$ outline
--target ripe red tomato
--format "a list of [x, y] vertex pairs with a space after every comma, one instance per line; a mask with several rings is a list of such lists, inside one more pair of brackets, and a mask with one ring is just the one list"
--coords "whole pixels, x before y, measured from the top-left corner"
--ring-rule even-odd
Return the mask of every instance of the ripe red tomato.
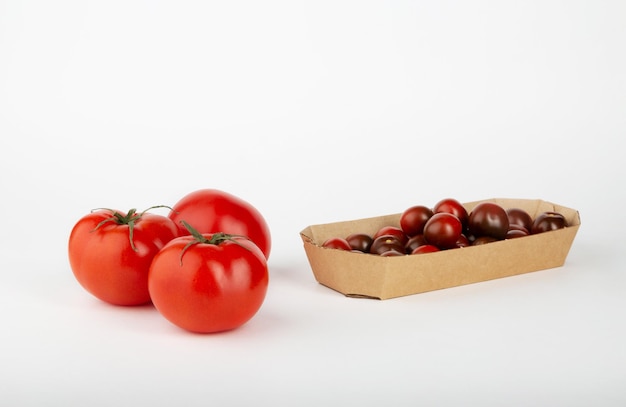
[[323, 242], [322, 247], [334, 249], [338, 249], [343, 250], [350, 251], [353, 249], [350, 244], [346, 239], [338, 237], [332, 237]]
[[405, 245], [405, 249], [406, 253], [410, 253], [418, 247], [427, 244], [426, 240], [423, 234], [420, 234], [412, 236]]
[[472, 247], [473, 246], [477, 246], [499, 241], [495, 237], [489, 236], [481, 236], [476, 238], [471, 242]]
[[422, 254], [436, 252], [440, 251], [440, 249], [436, 246], [430, 244], [426, 244], [415, 248], [411, 253], [412, 254]]
[[456, 247], [460, 248], [465, 247], [471, 246], [470, 240], [463, 234], [462, 233], [456, 243]]
[[528, 236], [530, 234], [525, 231], [521, 229], [509, 229], [509, 230], [506, 235], [506, 239], [510, 239]]
[[481, 202], [471, 212], [469, 216], [468, 226], [470, 233], [476, 237], [489, 236], [499, 240], [504, 239], [509, 229], [509, 222], [507, 213], [500, 205], [490, 202]]
[[172, 220], [164, 216], [131, 210], [127, 213], [105, 209], [93, 212], [81, 218], [72, 229], [69, 239], [68, 250], [70, 266], [77, 281], [90, 293], [101, 300], [116, 305], [136, 305], [148, 303], [150, 299], [148, 287], [148, 274], [150, 265], [155, 255], [171, 240], [178, 236], [178, 229]]
[[401, 253], [405, 253], [404, 244], [394, 235], [383, 235], [374, 239], [370, 247], [370, 254], [381, 254], [388, 251], [396, 251]]
[[509, 221], [509, 229], [514, 225], [522, 226], [525, 230], [530, 231], [532, 226], [533, 220], [529, 213], [522, 209], [518, 208], [510, 208], [506, 210]]
[[417, 235], [422, 234], [426, 223], [433, 215], [433, 211], [428, 207], [421, 205], [416, 205], [407, 209], [401, 214], [400, 221], [400, 227], [406, 235], [411, 237]]
[[383, 257], [389, 257], [404, 256], [405, 254], [406, 253], [395, 251], [397, 250], [390, 250], [380, 253], [380, 256]]
[[408, 236], [405, 234], [401, 228], [394, 226], [382, 226], [372, 237], [375, 241], [375, 239], [381, 236], [387, 235], [391, 235], [396, 237], [402, 244], [406, 244], [408, 240]]
[[265, 299], [269, 278], [267, 263], [264, 253], [249, 239], [222, 233], [198, 234], [180, 237], [169, 242], [155, 257], [150, 268], [149, 277], [149, 289], [153, 303], [159, 312], [172, 323], [186, 330], [199, 333], [208, 333], [229, 330], [239, 327], [248, 321], [257, 313]]
[[551, 211], [540, 213], [535, 219], [531, 227], [531, 233], [534, 234], [555, 230], [567, 227], [567, 222], [563, 215], [559, 213]]
[[181, 219], [185, 221], [200, 233], [213, 233], [220, 232], [249, 237], [263, 252], [267, 260], [271, 250], [271, 237], [269, 227], [261, 213], [249, 203], [229, 193], [214, 189], [203, 189], [188, 194], [177, 202], [168, 216], [177, 224], [181, 236], [190, 234], [181, 223]]
[[373, 241], [373, 239], [370, 235], [363, 233], [353, 233], [346, 237], [346, 241], [348, 242], [352, 249], [367, 253], [368, 252]]
[[439, 201], [433, 208], [433, 213], [449, 213], [457, 217], [461, 222], [464, 230], [467, 226], [468, 222], [468, 213], [464, 206], [457, 200], [452, 198], [446, 198]]
[[462, 223], [456, 216], [445, 212], [441, 212], [435, 214], [429, 219], [424, 228], [424, 237], [429, 244], [436, 246], [441, 249], [448, 249], [456, 247], [456, 244], [463, 231]]

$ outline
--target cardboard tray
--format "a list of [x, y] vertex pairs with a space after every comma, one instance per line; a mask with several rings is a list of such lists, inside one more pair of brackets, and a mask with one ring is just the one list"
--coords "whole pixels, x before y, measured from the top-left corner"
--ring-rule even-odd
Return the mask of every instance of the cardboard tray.
[[345, 237], [354, 232], [373, 234], [380, 228], [387, 225], [399, 226], [400, 213], [378, 217], [309, 226], [300, 232], [306, 254], [316, 280], [321, 284], [350, 297], [361, 297], [381, 300], [463, 285], [562, 266], [581, 223], [578, 211], [563, 206], [540, 200], [495, 198], [463, 204], [469, 213], [478, 204], [485, 201], [494, 202], [505, 208], [517, 207], [526, 210], [534, 219], [540, 212], [555, 211], [564, 215], [570, 225], [564, 229], [476, 246], [425, 254], [394, 257], [383, 257], [376, 255], [324, 248], [320, 246], [329, 237]]

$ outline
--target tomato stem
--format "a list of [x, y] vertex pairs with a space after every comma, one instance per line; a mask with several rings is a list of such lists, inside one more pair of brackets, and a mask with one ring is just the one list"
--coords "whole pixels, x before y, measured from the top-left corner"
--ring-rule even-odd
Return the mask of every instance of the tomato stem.
[[171, 207], [164, 205], [157, 205], [148, 208], [138, 214], [135, 208], [129, 210], [126, 215], [124, 215], [118, 211], [106, 208], [101, 208], [93, 209], [92, 212], [99, 210], [106, 210], [112, 213], [111, 217], [102, 220], [92, 231], [92, 232], [98, 229], [104, 225], [111, 222], [117, 225], [127, 225], [129, 228], [129, 239], [132, 250], [136, 252], [138, 251], [134, 243], [134, 228], [137, 221], [139, 221], [146, 212], [152, 209], [161, 208], [167, 208], [171, 210], [173, 209]]
[[182, 267], [182, 258], [185, 252], [192, 246], [200, 243], [218, 246], [224, 242], [230, 241], [238, 245], [247, 250], [251, 250], [249, 248], [243, 245], [234, 238], [244, 238], [250, 240], [247, 236], [232, 234], [221, 232], [212, 233], [210, 238], [208, 238], [194, 228], [184, 220], [180, 221], [190, 233], [194, 239], [187, 243], [181, 252], [180, 257], [180, 264]]

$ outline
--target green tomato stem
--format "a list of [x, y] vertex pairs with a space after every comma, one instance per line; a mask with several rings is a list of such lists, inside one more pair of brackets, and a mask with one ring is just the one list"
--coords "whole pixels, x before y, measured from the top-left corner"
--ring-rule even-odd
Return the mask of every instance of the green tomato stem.
[[112, 216], [101, 221], [92, 231], [92, 232], [98, 229], [104, 225], [111, 222], [117, 225], [127, 225], [129, 228], [129, 239], [132, 250], [136, 252], [138, 251], [134, 243], [134, 228], [137, 221], [139, 221], [146, 212], [152, 209], [161, 208], [167, 208], [171, 210], [173, 209], [171, 207], [164, 205], [156, 205], [148, 208], [138, 214], [135, 208], [129, 210], [126, 215], [124, 215], [114, 210], [106, 208], [101, 208], [93, 209], [92, 212], [99, 210], [106, 210], [112, 212]]
[[185, 252], [192, 246], [200, 243], [218, 246], [226, 241], [230, 241], [249, 251], [249, 248], [243, 245], [234, 238], [244, 238], [250, 240], [247, 236], [231, 234], [220, 232], [213, 233], [210, 238], [208, 238], [194, 228], [184, 220], [180, 221], [190, 233], [193, 238], [194, 239], [187, 243], [181, 252], [180, 257], [180, 264], [182, 267], [182, 259]]

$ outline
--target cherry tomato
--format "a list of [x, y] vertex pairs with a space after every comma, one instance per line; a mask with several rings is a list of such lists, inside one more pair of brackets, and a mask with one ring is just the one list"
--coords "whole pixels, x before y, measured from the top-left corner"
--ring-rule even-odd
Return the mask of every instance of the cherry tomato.
[[529, 213], [522, 209], [518, 208], [510, 208], [506, 210], [507, 216], [509, 220], [509, 229], [513, 225], [517, 225], [521, 226], [528, 231], [531, 230], [533, 220]]
[[505, 238], [508, 239], [517, 238], [521, 237], [528, 236], [528, 233], [521, 229], [510, 229], [507, 233]]
[[144, 304], [150, 302], [148, 286], [148, 274], [150, 265], [155, 255], [171, 240], [178, 236], [178, 229], [172, 220], [164, 216], [144, 212], [138, 213], [133, 209], [126, 213], [115, 210], [104, 209], [95, 211], [81, 218], [72, 229], [69, 239], [68, 251], [70, 265], [76, 279], [87, 291], [100, 300], [113, 304], [127, 306]]
[[381, 254], [388, 251], [393, 250], [398, 251], [396, 252], [404, 253], [404, 244], [394, 235], [383, 235], [374, 239], [371, 245], [370, 249], [370, 253], [375, 254]]
[[342, 250], [351, 251], [352, 249], [351, 245], [349, 243], [346, 239], [338, 237], [332, 237], [323, 242], [322, 247], [334, 249], [338, 249]]
[[473, 209], [469, 215], [468, 226], [470, 233], [477, 237], [486, 236], [493, 237], [498, 240], [504, 239], [509, 228], [509, 220], [506, 212], [500, 205], [489, 202], [482, 202]]
[[355, 233], [346, 237], [346, 240], [349, 244], [353, 250], [355, 250], [367, 253], [368, 252], [373, 241], [373, 239], [370, 235], [362, 233]]
[[249, 239], [223, 233], [205, 234], [195, 233], [189, 236], [183, 236], [170, 241], [155, 257], [149, 270], [149, 290], [155, 307], [168, 320], [175, 325], [186, 330], [199, 333], [209, 333], [235, 329], [250, 320], [259, 310], [265, 299], [269, 278], [267, 263], [264, 253]]
[[549, 212], [544, 212], [537, 216], [533, 222], [531, 229], [531, 233], [534, 234], [560, 229], [568, 226], [567, 222], [563, 215], [559, 213], [551, 211], [547, 211]]
[[454, 215], [444, 212], [436, 213], [429, 219], [424, 228], [424, 237], [429, 244], [434, 245], [441, 249], [448, 249], [456, 247], [456, 243], [461, 235], [463, 230], [461, 221]]
[[402, 244], [406, 244], [408, 237], [401, 228], [393, 226], [384, 226], [377, 231], [373, 236], [373, 240], [380, 236], [389, 235], [395, 236]]
[[401, 214], [400, 221], [400, 227], [407, 236], [415, 236], [423, 233], [423, 230], [426, 223], [433, 215], [433, 211], [428, 207], [421, 205], [416, 205], [407, 209]]
[[406, 253], [402, 253], [395, 250], [388, 250], [388, 251], [380, 253], [380, 256], [383, 257], [389, 257], [404, 256], [405, 254]]
[[433, 213], [449, 213], [457, 217], [461, 222], [464, 230], [467, 226], [468, 222], [468, 213], [464, 206], [457, 200], [452, 198], [445, 198], [438, 202], [433, 208]]
[[423, 234], [419, 234], [411, 237], [405, 245], [405, 251], [406, 253], [410, 253], [416, 248], [423, 245], [427, 244], [426, 240]]
[[476, 246], [490, 243], [495, 242], [499, 240], [491, 236], [480, 236], [473, 240], [471, 243], [472, 246]]
[[456, 247], [460, 248], [463, 247], [467, 247], [471, 245], [471, 244], [468, 238], [463, 234], [462, 233], [456, 243]]
[[530, 234], [529, 230], [524, 227], [524, 226], [517, 224], [509, 224], [509, 231], [513, 231], [514, 230], [523, 232], [527, 234]]
[[268, 260], [271, 249], [271, 237], [269, 228], [261, 213], [249, 203], [229, 193], [214, 189], [203, 189], [191, 193], [185, 196], [176, 203], [168, 216], [177, 224], [181, 236], [190, 234], [180, 221], [184, 220], [200, 233], [213, 233], [220, 232], [249, 237], [263, 252]]
[[419, 254], [430, 253], [440, 251], [438, 247], [434, 245], [427, 244], [418, 247], [414, 249], [411, 253], [412, 254]]

